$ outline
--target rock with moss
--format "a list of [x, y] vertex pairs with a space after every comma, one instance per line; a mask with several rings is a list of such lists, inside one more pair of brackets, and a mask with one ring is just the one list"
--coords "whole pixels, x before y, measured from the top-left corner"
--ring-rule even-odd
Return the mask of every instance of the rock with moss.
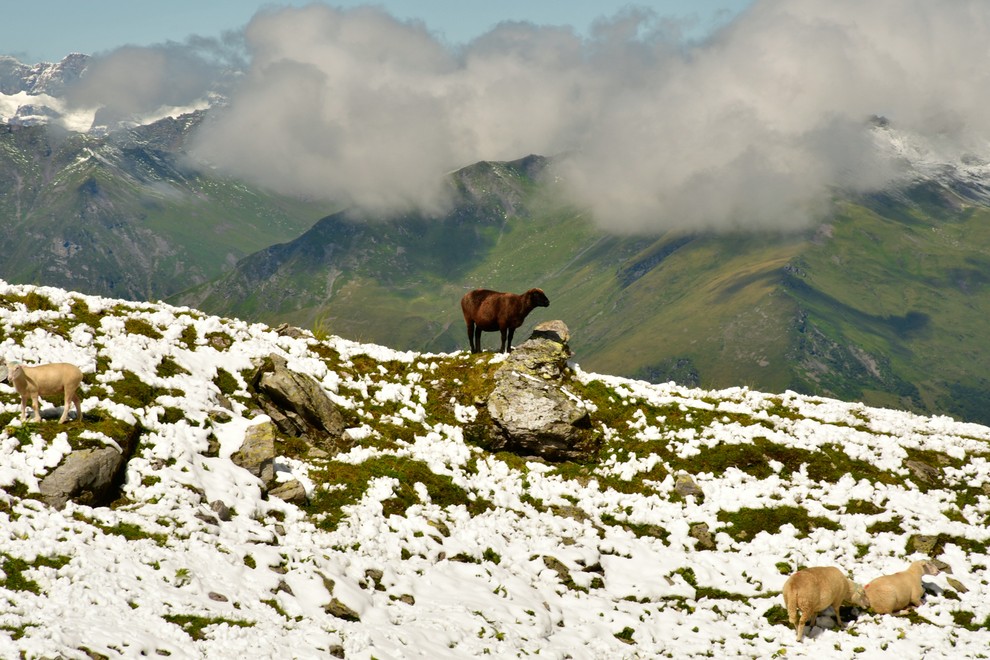
[[271, 422], [266, 420], [259, 423], [253, 424], [246, 429], [244, 439], [239, 449], [231, 455], [231, 460], [237, 465], [246, 469], [262, 481], [266, 490], [274, 483], [275, 433], [275, 425]]
[[42, 501], [56, 509], [62, 509], [69, 500], [89, 506], [107, 506], [116, 496], [128, 461], [134, 452], [141, 430], [140, 426], [134, 426], [125, 436], [116, 440], [119, 447], [111, 446], [96, 448], [78, 449], [72, 452], [50, 473], [42, 479], [39, 488]]
[[345, 426], [343, 415], [312, 376], [289, 370], [285, 359], [273, 353], [263, 360], [252, 378], [252, 384], [258, 404], [283, 433], [298, 437], [306, 437], [315, 444], [333, 445], [342, 437]]
[[128, 458], [114, 447], [107, 447], [100, 449], [85, 449], [71, 452], [61, 465], [43, 479], [40, 485], [40, 493], [43, 501], [54, 508], [62, 509], [69, 500], [92, 506], [102, 506], [107, 505], [120, 474]]
[[589, 412], [576, 397], [564, 390], [564, 380], [568, 370], [567, 361], [571, 353], [566, 341], [570, 335], [562, 321], [540, 324], [530, 338], [515, 349], [494, 374], [495, 386], [487, 401], [488, 410], [501, 438], [501, 449], [554, 461], [588, 459], [597, 448], [597, 441], [592, 431]]

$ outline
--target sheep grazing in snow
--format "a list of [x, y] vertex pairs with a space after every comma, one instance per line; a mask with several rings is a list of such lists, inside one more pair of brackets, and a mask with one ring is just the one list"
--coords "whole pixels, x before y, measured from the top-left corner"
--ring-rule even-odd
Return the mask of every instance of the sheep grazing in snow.
[[909, 605], [919, 606], [924, 592], [922, 581], [923, 575], [936, 575], [941, 571], [932, 561], [920, 560], [912, 563], [906, 570], [877, 578], [866, 585], [865, 590], [872, 610], [879, 614], [891, 613], [905, 608]]
[[27, 414], [27, 400], [29, 396], [32, 400], [35, 422], [40, 422], [39, 397], [64, 392], [64, 404], [59, 423], [65, 423], [68, 418], [70, 403], [75, 405], [77, 420], [81, 419], [81, 399], [77, 391], [83, 378], [82, 372], [74, 365], [66, 363], [54, 363], [30, 367], [17, 363], [6, 363], [7, 379], [21, 396], [21, 419], [25, 421]]
[[848, 579], [842, 571], [835, 567], [811, 567], [796, 572], [786, 580], [782, 592], [790, 623], [795, 627], [798, 641], [802, 640], [806, 622], [810, 621], [813, 626], [818, 612], [832, 606], [838, 626], [843, 626], [840, 616], [840, 607], [842, 603], [848, 601], [859, 607], [867, 607], [868, 603], [863, 587]]
[[510, 352], [514, 330], [521, 326], [528, 314], [537, 307], [548, 307], [550, 303], [542, 289], [534, 288], [523, 294], [504, 293], [485, 289], [473, 290], [463, 296], [461, 303], [463, 315], [466, 323], [470, 346], [473, 353], [481, 351], [480, 337], [483, 331], [499, 331], [501, 335], [501, 343], [500, 352]]

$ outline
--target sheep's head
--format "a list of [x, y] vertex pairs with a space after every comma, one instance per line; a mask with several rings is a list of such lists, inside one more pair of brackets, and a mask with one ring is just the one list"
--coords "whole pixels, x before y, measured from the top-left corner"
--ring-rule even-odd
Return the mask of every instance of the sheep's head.
[[865, 587], [850, 580], [850, 596], [849, 601], [854, 605], [861, 608], [869, 608], [870, 604], [869, 599], [865, 590]]
[[531, 306], [534, 307], [548, 307], [550, 304], [549, 299], [541, 289], [535, 288], [527, 291], [526, 295]]
[[14, 362], [13, 363], [5, 362], [3, 365], [4, 379], [13, 384], [14, 379], [23, 371], [23, 367], [20, 363]]

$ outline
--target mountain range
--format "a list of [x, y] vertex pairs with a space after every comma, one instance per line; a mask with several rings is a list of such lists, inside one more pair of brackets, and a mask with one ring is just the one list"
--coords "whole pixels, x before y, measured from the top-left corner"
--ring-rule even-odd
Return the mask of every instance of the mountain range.
[[[77, 131], [52, 100], [46, 121], [38, 109], [5, 113], [0, 139], [0, 227], [7, 249], [0, 277], [131, 299], [162, 298], [209, 312], [274, 323], [287, 322], [402, 350], [451, 351], [468, 347], [457, 300], [473, 287], [520, 291], [536, 286], [546, 290], [552, 307], [534, 312], [530, 322], [559, 317], [575, 330], [574, 360], [587, 369], [656, 381], [714, 388], [745, 385], [776, 393], [788, 390], [990, 423], [990, 383], [984, 335], [990, 267], [986, 164], [975, 159], [953, 164], [926, 159], [879, 117], [874, 132], [900, 152], [915, 174], [898, 186], [869, 194], [836, 190], [830, 212], [814, 227], [786, 232], [672, 232], [632, 236], [609, 232], [561, 195], [553, 178], [544, 176], [551, 159], [537, 154], [509, 162], [479, 162], [450, 173], [448, 180], [454, 202], [447, 213], [368, 218], [322, 203], [276, 195], [215, 173], [185, 157], [187, 142], [209, 111], [201, 110], [160, 119]], [[5, 100], [28, 92], [4, 82]], [[49, 82], [35, 106], [59, 87]], [[58, 77], [27, 68], [34, 80]], [[64, 61], [65, 76], [78, 70]]]

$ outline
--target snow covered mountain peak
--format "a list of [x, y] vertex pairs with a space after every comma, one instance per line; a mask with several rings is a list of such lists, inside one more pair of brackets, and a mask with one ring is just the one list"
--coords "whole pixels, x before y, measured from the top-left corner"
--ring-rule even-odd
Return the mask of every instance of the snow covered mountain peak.
[[90, 55], [70, 54], [57, 63], [44, 62], [31, 65], [26, 65], [9, 56], [0, 56], [0, 124], [16, 126], [53, 125], [73, 132], [103, 134], [112, 130], [150, 124], [167, 117], [176, 117], [208, 107], [218, 99], [213, 94], [192, 103], [179, 106], [163, 106], [138, 114], [122, 117], [115, 116], [107, 119], [100, 106], [74, 105], [67, 101], [66, 91], [81, 79], [91, 61]]

